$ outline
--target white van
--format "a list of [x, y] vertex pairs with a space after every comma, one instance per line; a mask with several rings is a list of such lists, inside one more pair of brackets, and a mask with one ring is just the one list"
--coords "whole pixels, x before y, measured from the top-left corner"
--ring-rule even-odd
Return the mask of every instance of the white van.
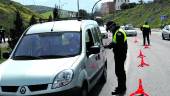
[[84, 20], [80, 21], [76, 20], [69, 20], [65, 21], [60, 21], [50, 22], [39, 24], [34, 25], [27, 29], [21, 37], [19, 41], [10, 56], [6, 53], [3, 54], [3, 57], [8, 59], [0, 65], [0, 92], [3, 96], [7, 95], [18, 96], [34, 95], [51, 96], [51, 95], [56, 96], [87, 96], [87, 94], [94, 86], [99, 80], [106, 82], [107, 74], [107, 63], [105, 51], [102, 45], [101, 35], [100, 30], [96, 22], [91, 20]]

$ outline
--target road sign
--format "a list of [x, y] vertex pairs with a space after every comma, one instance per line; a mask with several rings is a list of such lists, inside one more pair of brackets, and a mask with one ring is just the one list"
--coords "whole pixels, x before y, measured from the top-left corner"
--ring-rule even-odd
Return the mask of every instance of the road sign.
[[164, 20], [168, 18], [168, 16], [164, 15], [163, 15], [159, 17], [161, 18], [159, 19]]

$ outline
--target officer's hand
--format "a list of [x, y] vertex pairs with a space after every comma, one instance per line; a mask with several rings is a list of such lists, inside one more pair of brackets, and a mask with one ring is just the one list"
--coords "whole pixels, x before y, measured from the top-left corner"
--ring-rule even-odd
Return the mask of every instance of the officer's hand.
[[104, 48], [108, 48], [108, 45], [103, 45]]

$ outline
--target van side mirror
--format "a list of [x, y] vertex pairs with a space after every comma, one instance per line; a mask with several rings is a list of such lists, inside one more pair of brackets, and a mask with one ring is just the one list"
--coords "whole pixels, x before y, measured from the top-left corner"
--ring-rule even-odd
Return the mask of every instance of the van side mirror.
[[108, 35], [106, 34], [101, 34], [102, 38], [103, 39], [107, 39], [108, 37]]
[[10, 55], [10, 53], [8, 52], [4, 52], [2, 55], [4, 59], [8, 59]]
[[91, 48], [90, 46], [89, 53], [92, 54], [96, 54], [100, 53], [100, 46], [92, 46]]

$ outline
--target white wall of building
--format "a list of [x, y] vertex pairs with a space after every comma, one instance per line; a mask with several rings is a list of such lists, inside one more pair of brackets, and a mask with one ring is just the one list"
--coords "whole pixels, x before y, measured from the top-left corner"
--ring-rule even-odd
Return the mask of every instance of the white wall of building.
[[121, 10], [120, 6], [124, 3], [129, 3], [130, 0], [115, 0], [113, 1], [117, 4], [115, 4], [115, 9], [117, 10]]

